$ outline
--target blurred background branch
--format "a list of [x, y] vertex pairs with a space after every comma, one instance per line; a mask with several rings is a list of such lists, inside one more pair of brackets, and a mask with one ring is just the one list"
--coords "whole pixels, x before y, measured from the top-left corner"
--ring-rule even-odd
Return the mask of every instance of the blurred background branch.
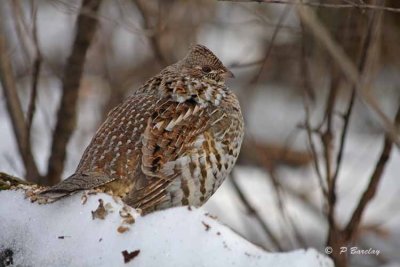
[[62, 95], [59, 109], [57, 115], [57, 123], [54, 131], [50, 157], [48, 163], [48, 168], [46, 184], [53, 185], [59, 182], [64, 168], [64, 163], [66, 156], [66, 148], [69, 140], [76, 126], [76, 113], [79, 90], [87, 52], [94, 37], [96, 31], [98, 20], [95, 18], [87, 16], [87, 12], [96, 14], [100, 6], [101, 0], [83, 0], [80, 12], [77, 19], [76, 28], [76, 34], [71, 53], [67, 61], [65, 72], [62, 83]]
[[24, 116], [21, 104], [19, 99], [17, 87], [14, 76], [13, 70], [9, 56], [9, 51], [6, 42], [5, 35], [0, 24], [0, 78], [7, 105], [7, 109], [11, 119], [15, 137], [18, 145], [20, 155], [23, 161], [25, 169], [25, 176], [27, 180], [36, 183], [40, 182], [40, 175], [33, 156], [31, 149], [29, 134], [27, 130]]

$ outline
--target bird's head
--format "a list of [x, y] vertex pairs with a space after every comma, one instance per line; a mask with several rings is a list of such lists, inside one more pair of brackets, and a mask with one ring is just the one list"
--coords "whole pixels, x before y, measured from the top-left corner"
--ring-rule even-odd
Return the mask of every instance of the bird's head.
[[186, 56], [182, 60], [177, 63], [177, 70], [181, 72], [200, 79], [205, 80], [209, 80], [214, 81], [219, 83], [224, 82], [226, 78], [233, 78], [234, 76], [232, 72], [228, 70], [216, 56], [206, 47], [202, 45], [197, 44], [192, 46]]

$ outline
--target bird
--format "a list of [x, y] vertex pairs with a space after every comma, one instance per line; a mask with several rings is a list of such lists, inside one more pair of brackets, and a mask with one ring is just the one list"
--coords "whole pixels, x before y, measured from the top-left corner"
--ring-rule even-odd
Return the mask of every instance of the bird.
[[82, 190], [98, 189], [119, 197], [128, 205], [141, 210], [143, 214], [178, 206], [201, 206], [210, 198], [230, 173], [238, 157], [244, 135], [244, 122], [237, 96], [226, 86], [225, 79], [234, 77], [233, 73], [220, 61], [216, 55], [205, 46], [197, 44], [192, 45], [184, 58], [165, 68], [158, 74], [151, 78], [120, 104], [111, 110], [86, 149], [74, 174], [56, 185], [45, 190], [39, 194], [50, 199], [56, 200]]

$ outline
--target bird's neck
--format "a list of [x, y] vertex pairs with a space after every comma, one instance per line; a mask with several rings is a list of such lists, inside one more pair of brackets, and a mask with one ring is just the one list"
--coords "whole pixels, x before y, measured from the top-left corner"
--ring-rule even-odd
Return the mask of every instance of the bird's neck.
[[202, 79], [183, 74], [163, 72], [161, 74], [154, 77], [145, 83], [138, 91], [138, 93], [143, 92], [159, 94], [164, 97], [169, 97], [174, 101], [181, 103], [187, 101], [191, 101], [199, 104], [202, 106], [206, 106], [211, 105], [218, 106], [225, 97], [229, 94], [229, 90], [223, 81], [218, 82], [214, 80]]
[[211, 105], [218, 106], [223, 98], [225, 98], [228, 92], [228, 88], [226, 87], [225, 83], [218, 83], [217, 81], [205, 79], [201, 79], [185, 75], [176, 75], [166, 78], [164, 83], [159, 88], [160, 92], [165, 95], [169, 96], [175, 101], [181, 103], [187, 101], [193, 101], [203, 106]]

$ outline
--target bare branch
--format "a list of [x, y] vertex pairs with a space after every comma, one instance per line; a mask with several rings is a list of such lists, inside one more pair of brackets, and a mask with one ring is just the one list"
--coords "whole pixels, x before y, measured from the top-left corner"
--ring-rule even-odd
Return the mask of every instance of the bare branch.
[[288, 15], [291, 8], [290, 6], [286, 6], [284, 10], [282, 12], [279, 18], [277, 25], [274, 29], [272, 36], [265, 55], [262, 61], [261, 60], [262, 64], [257, 73], [252, 79], [250, 82], [252, 84], [257, 84], [264, 69], [265, 64], [271, 53], [273, 46], [283, 24]]
[[217, 0], [223, 2], [237, 2], [258, 3], [275, 4], [298, 5], [321, 8], [331, 8], [340, 9], [357, 8], [363, 10], [374, 10], [391, 12], [396, 13], [400, 13], [400, 9], [398, 8], [388, 7], [368, 4], [356, 3], [350, 2], [346, 4], [340, 4], [322, 3], [322, 1], [318, 2], [306, 1], [298, 2], [291, 0]]
[[59, 11], [69, 15], [76, 14], [85, 13], [87, 16], [97, 20], [100, 22], [104, 22], [111, 25], [120, 27], [129, 32], [135, 35], [145, 35], [145, 34], [140, 27], [131, 22], [127, 22], [126, 20], [121, 21], [120, 19], [115, 19], [110, 16], [106, 16], [103, 14], [99, 14], [90, 10], [83, 10], [79, 8], [79, 5], [72, 1], [66, 0], [53, 0], [48, 2], [51, 5]]
[[4, 38], [4, 34], [0, 24], [0, 78], [5, 95], [8, 112], [11, 118], [12, 125], [18, 146], [20, 155], [21, 156], [25, 167], [26, 175], [25, 174], [27, 180], [33, 182], [40, 182], [40, 175], [32, 154], [30, 143], [28, 138], [24, 116], [21, 104], [17, 92], [17, 86], [15, 82], [11, 62], [6, 46], [6, 41]]
[[360, 75], [353, 63], [338, 44], [333, 39], [326, 29], [312, 11], [301, 5], [297, 5], [298, 14], [304, 23], [311, 31], [316, 39], [322, 43], [327, 51], [338, 65], [340, 70], [342, 70], [344, 74], [355, 86], [356, 93], [378, 116], [384, 128], [388, 135], [399, 148], [400, 146], [400, 140], [398, 132], [390, 120], [381, 109], [375, 98], [371, 94], [369, 91], [364, 89], [367, 85]]
[[236, 181], [236, 177], [234, 172], [232, 172], [232, 179], [229, 180], [232, 182], [234, 188], [242, 202], [246, 208], [249, 215], [255, 218], [263, 229], [264, 231], [270, 239], [273, 244], [278, 250], [279, 251], [283, 251], [283, 249], [278, 239], [270, 228], [264, 221], [260, 215], [257, 211], [248, 200], [242, 191], [240, 187]]
[[[362, 216], [365, 209], [368, 204], [374, 197], [376, 193], [378, 186], [380, 182], [386, 165], [389, 159], [393, 145], [392, 141], [386, 134], [382, 151], [378, 161], [372, 174], [368, 185], [361, 198], [356, 208], [353, 213], [351, 218], [344, 230], [346, 240], [349, 241], [353, 239], [361, 222]], [[395, 124], [400, 124], [400, 105], [395, 118]]]
[[314, 166], [317, 176], [321, 191], [325, 199], [327, 199], [328, 193], [327, 185], [325, 181], [322, 176], [322, 174], [318, 160], [318, 156], [317, 152], [316, 147], [313, 140], [313, 132], [310, 123], [310, 105], [307, 97], [303, 98], [304, 103], [305, 115], [305, 119], [304, 126], [306, 130], [307, 136], [308, 141], [312, 156]]
[[330, 189], [332, 180], [332, 165], [333, 143], [334, 138], [333, 127], [333, 117], [334, 109], [338, 93], [339, 77], [334, 66], [333, 73], [331, 80], [331, 83], [329, 93], [327, 97], [326, 104], [325, 119], [326, 117], [326, 130], [320, 134], [321, 141], [323, 145], [324, 156], [325, 162], [325, 168], [326, 180]]
[[11, 6], [13, 14], [12, 18], [17, 35], [18, 39], [18, 43], [21, 47], [22, 54], [23, 58], [24, 61], [25, 59], [25, 64], [29, 65], [30, 59], [30, 49], [29, 36], [28, 38], [29, 32], [25, 17], [23, 13], [23, 10], [21, 6], [21, 2], [18, 0], [14, 0], [16, 1], [10, 1]]
[[[287, 207], [284, 202], [284, 198], [283, 194], [284, 190], [281, 185], [277, 176], [276, 172], [274, 168], [272, 168], [268, 170], [269, 175], [271, 179], [273, 187], [275, 191], [278, 206], [280, 214], [286, 225], [284, 228], [285, 231], [289, 240], [291, 239], [290, 233], [289, 232], [289, 228], [291, 228], [295, 238], [297, 242], [301, 244], [301, 246], [305, 247], [307, 246], [305, 241], [303, 237], [302, 237], [298, 228], [292, 219], [288, 210]], [[293, 245], [294, 249], [295, 245]]]
[[[155, 57], [160, 64], [164, 67], [168, 65], [168, 61], [164, 55], [161, 50], [160, 41], [157, 35], [159, 34], [159, 29], [153, 30], [153, 33], [148, 37]], [[143, 19], [143, 26], [145, 30], [149, 30], [151, 26], [150, 25], [150, 21], [149, 16], [146, 12], [144, 4], [139, 0], [135, 0], [132, 2], [134, 2], [137, 8]]]
[[[332, 187], [335, 188], [337, 179], [340, 169], [342, 161], [347, 132], [348, 132], [348, 128], [354, 104], [356, 94], [355, 93], [355, 89], [353, 84], [353, 86], [348, 106], [345, 113], [343, 117], [344, 123], [342, 132], [340, 137], [340, 141], [338, 153], [336, 159], [336, 168], [332, 180]], [[369, 24], [367, 27], [367, 33], [364, 41], [362, 47], [358, 68], [360, 75], [363, 75], [366, 63], [368, 59], [367, 54], [371, 44], [372, 39], [374, 39], [374, 33], [376, 30], [378, 25], [376, 22], [376, 16], [372, 15], [374, 16], [369, 20]]]
[[99, 9], [101, 0], [84, 0], [81, 7], [81, 11], [79, 14], [76, 25], [76, 34], [71, 54], [68, 59], [62, 83], [62, 95], [60, 107], [57, 116], [57, 123], [54, 131], [50, 157], [48, 163], [47, 184], [54, 184], [60, 181], [60, 177], [64, 167], [64, 163], [66, 155], [66, 147], [71, 136], [75, 128], [76, 118], [76, 111], [78, 99], [78, 94], [86, 56], [88, 50], [96, 30], [98, 22], [97, 19], [88, 16], [85, 11], [96, 13]]
[[34, 0], [32, 0], [31, 3], [32, 9], [33, 31], [32, 36], [33, 34], [33, 40], [35, 47], [35, 51], [36, 55], [33, 63], [32, 80], [32, 86], [30, 100], [28, 106], [26, 126], [27, 124], [27, 138], [30, 138], [31, 128], [35, 112], [36, 106], [37, 91], [42, 61], [42, 58], [40, 50], [38, 41], [37, 22], [37, 8], [35, 4]]

